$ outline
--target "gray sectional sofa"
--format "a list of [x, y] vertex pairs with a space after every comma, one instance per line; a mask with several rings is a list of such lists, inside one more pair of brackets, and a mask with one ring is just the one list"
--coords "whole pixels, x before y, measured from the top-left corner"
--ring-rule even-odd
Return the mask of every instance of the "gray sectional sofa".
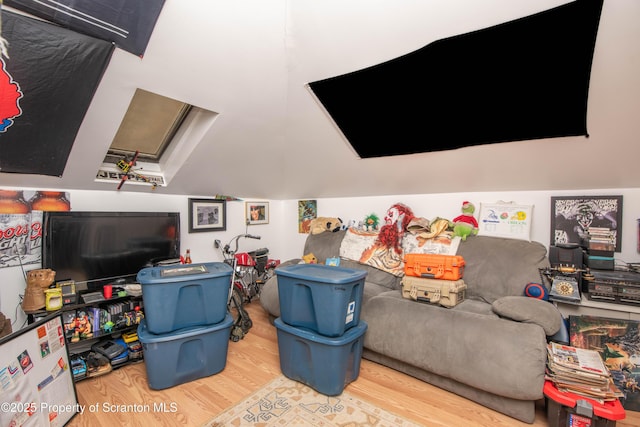
[[[527, 423], [533, 423], [535, 416], [535, 404], [543, 395], [547, 339], [561, 329], [562, 317], [557, 308], [548, 302], [522, 296], [526, 283], [542, 281], [539, 269], [549, 267], [545, 246], [537, 242], [482, 236], [472, 236], [461, 242], [457, 253], [465, 259], [464, 280], [467, 285], [466, 300], [452, 308], [416, 302], [402, 297], [401, 278], [356, 261], [341, 259], [340, 267], [363, 269], [367, 271], [360, 318], [369, 324], [364, 340], [363, 357], [405, 373]], [[303, 254], [313, 253], [320, 263], [340, 255], [340, 246], [345, 230], [308, 235]], [[260, 303], [273, 319], [280, 317], [277, 274], [265, 284], [260, 297]], [[299, 263], [301, 259], [285, 261], [281, 266]]]

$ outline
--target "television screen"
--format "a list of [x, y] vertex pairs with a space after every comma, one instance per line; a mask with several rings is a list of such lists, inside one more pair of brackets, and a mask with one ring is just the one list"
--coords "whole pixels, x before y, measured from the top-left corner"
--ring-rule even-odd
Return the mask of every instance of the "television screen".
[[105, 284], [122, 278], [127, 282], [132, 282], [140, 269], [156, 261], [180, 257], [179, 213], [135, 212], [94, 212], [68, 211], [66, 212], [44, 212], [42, 234], [42, 267], [56, 271], [56, 281], [69, 279], [79, 283], [86, 283], [89, 290], [101, 288]]

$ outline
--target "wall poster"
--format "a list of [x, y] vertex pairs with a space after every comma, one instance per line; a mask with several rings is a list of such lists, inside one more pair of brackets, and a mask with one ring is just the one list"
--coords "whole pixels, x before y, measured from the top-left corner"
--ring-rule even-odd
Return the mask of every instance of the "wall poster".
[[310, 224], [311, 220], [317, 218], [317, 200], [298, 200], [298, 232], [308, 234], [310, 231]]
[[488, 236], [530, 240], [530, 233], [532, 222], [532, 218], [533, 205], [525, 205], [500, 201], [495, 203], [481, 203], [478, 221], [478, 234]]
[[610, 231], [615, 242], [615, 252], [621, 252], [622, 224], [622, 195], [618, 196], [585, 196], [551, 197], [551, 245], [566, 244], [573, 244], [582, 245], [590, 227], [596, 227]]
[[5, 426], [19, 425], [42, 426], [62, 426], [83, 409], [78, 402], [73, 375], [66, 344], [61, 314], [53, 314], [14, 333], [0, 339], [0, 403], [2, 407], [0, 414], [0, 425]]
[[36, 191], [8, 190], [0, 189], [0, 268], [41, 263], [42, 226], [43, 211], [70, 211], [69, 194], [64, 192], [50, 191]]

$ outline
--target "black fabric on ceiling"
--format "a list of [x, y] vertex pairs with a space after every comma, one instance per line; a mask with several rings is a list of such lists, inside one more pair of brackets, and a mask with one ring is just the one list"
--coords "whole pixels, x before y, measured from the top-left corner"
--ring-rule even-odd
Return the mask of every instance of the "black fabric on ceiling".
[[[2, 10], [2, 34], [9, 42], [9, 58], [1, 58], [0, 99], [0, 123], [0, 171], [4, 172], [61, 176], [80, 126], [114, 50], [112, 43], [87, 36], [45, 22]], [[22, 97], [11, 96], [21, 92]]]
[[491, 143], [568, 136], [587, 135], [587, 105], [591, 68], [603, 0], [579, 0], [550, 10], [485, 29], [436, 41], [416, 51], [378, 65], [343, 75], [310, 83], [309, 87], [359, 156], [365, 158], [438, 151]]
[[165, 0], [146, 0], [142, 1], [118, 0], [4, 0], [4, 4], [55, 23], [72, 30], [115, 43], [117, 47], [139, 56], [143, 56]]

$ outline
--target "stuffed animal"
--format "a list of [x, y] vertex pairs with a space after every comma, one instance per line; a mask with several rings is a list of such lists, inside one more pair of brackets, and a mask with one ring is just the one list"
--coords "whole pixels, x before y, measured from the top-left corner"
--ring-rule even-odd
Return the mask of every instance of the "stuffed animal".
[[470, 202], [464, 200], [462, 207], [462, 214], [453, 219], [454, 233], [454, 237], [459, 236], [464, 241], [470, 235], [476, 235], [478, 232], [478, 223], [474, 216], [475, 206]]
[[308, 253], [310, 254], [305, 254], [302, 258], [305, 264], [317, 264], [318, 262], [317, 257], [312, 253]]
[[378, 230], [379, 226], [379, 218], [376, 214], [372, 213], [366, 217], [364, 221], [363, 226], [366, 231], [374, 231]]
[[326, 231], [335, 232], [341, 229], [343, 224], [341, 218], [325, 217], [319, 217], [312, 220], [310, 224], [310, 234], [319, 234]]

